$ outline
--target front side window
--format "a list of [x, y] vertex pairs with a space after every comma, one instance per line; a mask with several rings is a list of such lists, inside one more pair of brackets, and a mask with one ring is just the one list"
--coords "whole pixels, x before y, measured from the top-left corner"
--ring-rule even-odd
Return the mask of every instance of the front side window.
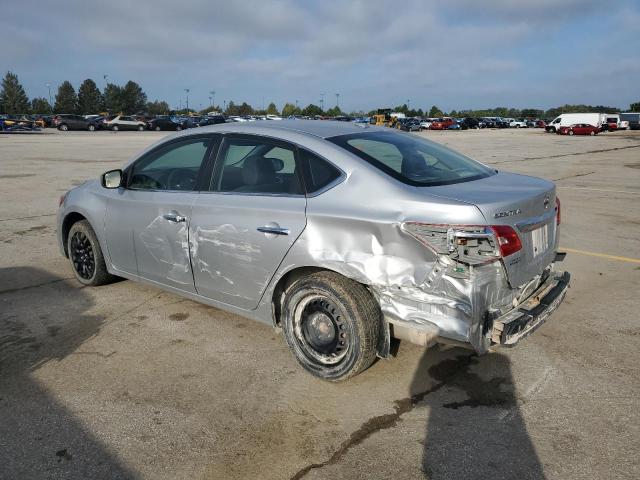
[[295, 157], [295, 148], [284, 145], [276, 144], [266, 139], [227, 138], [221, 154], [218, 159], [219, 165], [211, 187], [211, 191], [224, 192], [278, 194], [286, 194], [297, 195], [302, 194], [302, 190]]
[[418, 137], [397, 134], [392, 132], [370, 132], [333, 137], [328, 140], [345, 149], [393, 177], [405, 183], [416, 186], [431, 186], [451, 184], [469, 181], [487, 177], [494, 174], [494, 171], [475, 161], [443, 146], [422, 139]]
[[128, 187], [132, 189], [145, 190], [190, 191], [195, 190], [197, 177], [209, 147], [213, 140], [208, 137], [201, 137], [196, 139], [190, 139], [172, 143], [152, 152], [134, 164], [131, 170]]

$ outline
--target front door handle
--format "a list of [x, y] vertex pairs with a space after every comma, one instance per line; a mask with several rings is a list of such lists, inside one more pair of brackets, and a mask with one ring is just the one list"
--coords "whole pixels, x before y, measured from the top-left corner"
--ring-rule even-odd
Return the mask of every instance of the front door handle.
[[172, 212], [163, 215], [163, 218], [169, 221], [177, 223], [181, 223], [186, 221], [186, 217], [182, 216], [173, 210]]
[[288, 228], [277, 227], [271, 226], [260, 226], [262, 227], [257, 227], [258, 232], [280, 235], [289, 235], [290, 231]]

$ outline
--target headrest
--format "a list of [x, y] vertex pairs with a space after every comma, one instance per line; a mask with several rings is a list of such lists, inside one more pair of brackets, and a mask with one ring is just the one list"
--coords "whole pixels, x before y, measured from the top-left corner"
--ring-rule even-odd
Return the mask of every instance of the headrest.
[[275, 169], [273, 161], [260, 155], [247, 157], [244, 161], [242, 172], [243, 181], [245, 185], [258, 185], [274, 183], [275, 181]]

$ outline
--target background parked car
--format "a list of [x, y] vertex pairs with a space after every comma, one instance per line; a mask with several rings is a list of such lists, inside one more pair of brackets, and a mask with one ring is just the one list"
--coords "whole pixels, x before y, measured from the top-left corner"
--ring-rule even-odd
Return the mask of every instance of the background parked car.
[[527, 128], [528, 126], [527, 122], [525, 120], [517, 119], [510, 119], [509, 123], [509, 127], [512, 128]]
[[209, 115], [202, 117], [198, 123], [198, 126], [204, 126], [217, 124], [224, 123], [226, 122], [225, 117], [222, 115]]
[[455, 121], [451, 118], [438, 118], [440, 119], [435, 119], [431, 124], [429, 128], [431, 130], [444, 130], [448, 129], [451, 125], [455, 124]]
[[146, 126], [144, 122], [137, 120], [131, 116], [119, 115], [107, 120], [103, 123], [104, 127], [109, 129], [113, 131], [124, 130], [136, 130], [141, 131], [145, 130]]
[[188, 128], [186, 120], [178, 117], [173, 117], [166, 115], [162, 115], [155, 118], [147, 122], [147, 129], [158, 131], [162, 130], [179, 131], [183, 129]]
[[465, 130], [468, 129], [477, 129], [481, 128], [480, 126], [481, 122], [479, 119], [472, 117], [465, 117], [460, 124], [461, 129]]
[[420, 120], [413, 118], [406, 118], [404, 119], [399, 119], [397, 128], [404, 131], [421, 131]]
[[93, 131], [101, 127], [100, 119], [93, 119], [95, 118], [88, 119], [81, 115], [69, 114], [62, 114], [54, 116], [53, 123], [55, 127], [62, 131], [73, 130], [86, 130]]
[[592, 125], [586, 124], [576, 124], [569, 126], [562, 126], [559, 128], [557, 133], [563, 135], [596, 135], [599, 131], [598, 127]]

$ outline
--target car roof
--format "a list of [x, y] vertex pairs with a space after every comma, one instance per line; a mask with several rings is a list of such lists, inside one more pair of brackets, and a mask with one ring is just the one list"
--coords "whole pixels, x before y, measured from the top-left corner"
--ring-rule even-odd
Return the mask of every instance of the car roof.
[[360, 133], [365, 129], [371, 128], [377, 130], [378, 128], [366, 125], [340, 121], [312, 120], [266, 120], [268, 121], [242, 122], [227, 123], [203, 127], [198, 130], [199, 132], [208, 131], [234, 133], [248, 133], [264, 134], [264, 130], [271, 130], [275, 133], [279, 131], [301, 133], [314, 136], [321, 138], [325, 138], [354, 133]]

